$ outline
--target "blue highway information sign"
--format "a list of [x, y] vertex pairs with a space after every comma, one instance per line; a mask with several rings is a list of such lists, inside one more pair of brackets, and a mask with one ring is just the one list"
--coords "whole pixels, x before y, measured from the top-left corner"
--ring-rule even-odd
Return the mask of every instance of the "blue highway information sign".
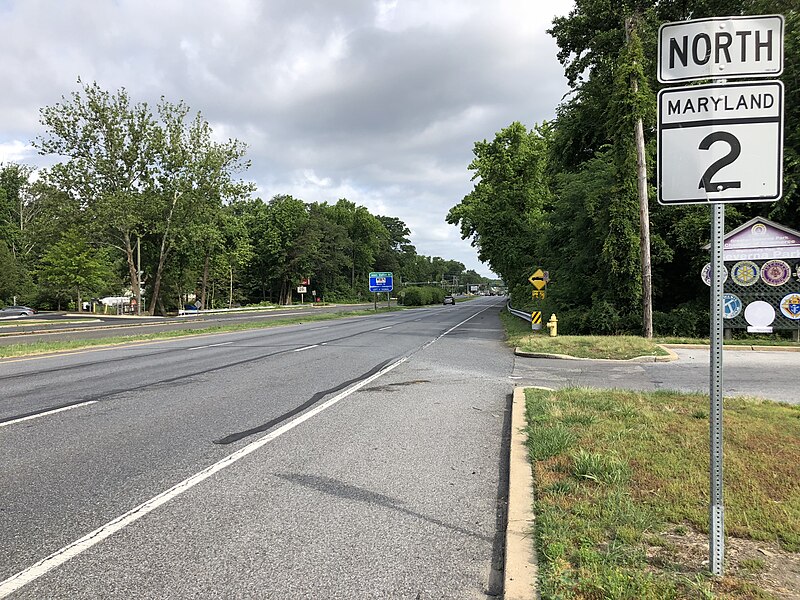
[[391, 292], [393, 289], [393, 272], [371, 272], [369, 275], [369, 292]]

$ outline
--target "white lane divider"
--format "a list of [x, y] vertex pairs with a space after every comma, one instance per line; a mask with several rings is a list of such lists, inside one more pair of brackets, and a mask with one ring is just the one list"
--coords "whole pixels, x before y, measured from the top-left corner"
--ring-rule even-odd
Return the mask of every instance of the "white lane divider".
[[298, 348], [293, 350], [293, 352], [299, 352], [314, 348], [319, 346], [319, 344], [315, 344], [304, 347]]
[[10, 425], [46, 416], [69, 410], [80, 407], [87, 406], [98, 402], [96, 400], [92, 400], [68, 406], [39, 413], [0, 423], [0, 427], [4, 427]]
[[339, 394], [228, 456], [114, 519], [25, 569], [0, 582], [0, 599], [4, 598], [106, 539], [169, 501], [187, 491], [218, 472], [232, 465], [270, 442], [339, 402], [383, 375], [393, 370], [408, 360], [406, 356], [387, 366], [367, 378], [363, 379]]
[[213, 344], [204, 345], [195, 347], [188, 348], [188, 350], [195, 350], [214, 347], [229, 345], [235, 343], [232, 341], [228, 341], [230, 342], [225, 342]]
[[472, 315], [466, 319], [452, 327], [434, 339], [427, 343], [423, 345], [421, 349], [425, 349], [435, 343], [435, 342], [449, 334], [459, 327], [490, 308], [494, 308], [494, 306], [489, 306]]
[[391, 328], [394, 326], [388, 326], [380, 328], [379, 327], [378, 331], [383, 331]]

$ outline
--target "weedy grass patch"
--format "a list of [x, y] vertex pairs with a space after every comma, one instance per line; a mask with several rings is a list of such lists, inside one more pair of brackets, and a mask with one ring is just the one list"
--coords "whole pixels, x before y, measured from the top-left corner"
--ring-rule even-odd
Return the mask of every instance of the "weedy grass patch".
[[[756, 598], [776, 597], [758, 585], [758, 575], [766, 570], [764, 562], [751, 558], [727, 569], [724, 578], [713, 578], [702, 564], [685, 564], [666, 532], [708, 534], [708, 438], [708, 396], [666, 391], [650, 393], [579, 388], [554, 391], [526, 389], [529, 447], [534, 475], [536, 523], [535, 539], [539, 558], [539, 586], [542, 598], [583, 599]], [[775, 543], [783, 552], [800, 553], [800, 407], [754, 399], [726, 398], [724, 413], [724, 465], [726, 536]]]
[[624, 360], [644, 356], [665, 356], [670, 353], [650, 340], [635, 336], [583, 336], [561, 335], [550, 337], [546, 331], [532, 332], [528, 322], [502, 311], [501, 315], [510, 344], [525, 352], [567, 355], [578, 358], [613, 359]]

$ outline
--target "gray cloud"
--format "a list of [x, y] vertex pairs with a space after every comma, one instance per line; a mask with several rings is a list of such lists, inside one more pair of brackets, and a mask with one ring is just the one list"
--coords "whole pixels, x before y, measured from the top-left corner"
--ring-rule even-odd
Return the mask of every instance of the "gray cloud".
[[277, 0], [259, 1], [119, 0], [115, 2], [24, 0], [0, 0], [0, 74], [5, 86], [0, 98], [0, 159], [42, 164], [28, 143], [42, 133], [37, 110], [78, 89], [76, 78], [97, 82], [110, 91], [124, 86], [135, 101], [184, 100], [209, 120], [220, 138], [235, 137], [249, 143], [253, 169], [248, 173], [265, 199], [276, 193], [290, 193], [305, 200], [334, 202], [344, 196], [381, 214], [397, 216], [409, 225], [419, 252], [458, 260], [486, 275], [490, 272], [455, 228], [444, 223], [445, 213], [472, 189], [468, 166], [473, 145], [517, 119], [529, 126], [552, 117], [566, 88], [553, 40], [545, 33], [554, 16], [568, 14], [572, 0], [535, 3], [519, 0], [437, 0]]

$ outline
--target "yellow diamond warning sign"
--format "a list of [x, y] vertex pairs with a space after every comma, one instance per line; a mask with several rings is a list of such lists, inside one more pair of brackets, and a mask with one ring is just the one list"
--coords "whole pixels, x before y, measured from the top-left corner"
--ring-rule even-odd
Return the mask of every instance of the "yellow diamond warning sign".
[[540, 290], [549, 282], [549, 272], [538, 269], [529, 277], [528, 281], [535, 286]]

